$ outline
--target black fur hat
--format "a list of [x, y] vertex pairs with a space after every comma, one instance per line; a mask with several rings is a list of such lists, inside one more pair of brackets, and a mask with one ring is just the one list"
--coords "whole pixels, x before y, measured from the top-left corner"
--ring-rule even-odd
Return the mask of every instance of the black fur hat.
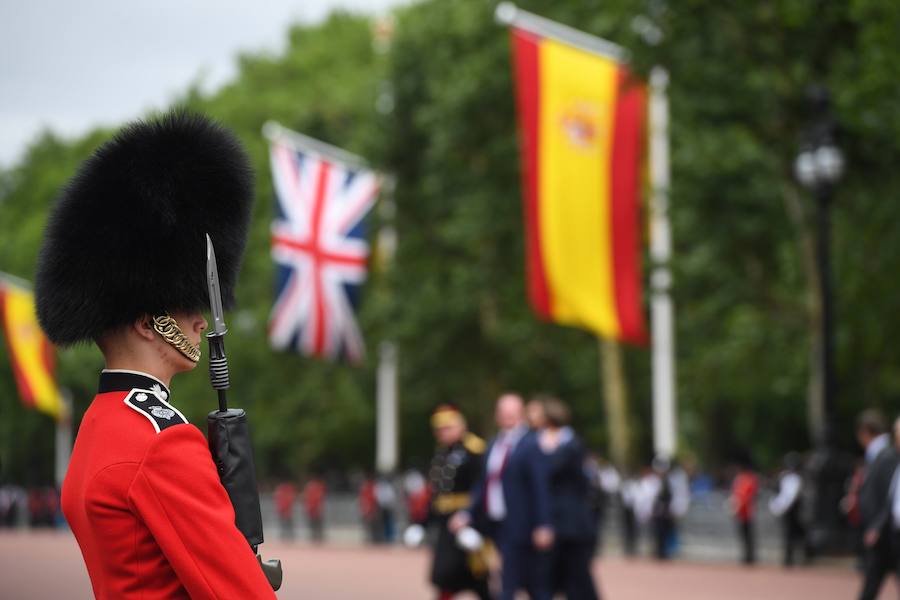
[[131, 123], [86, 160], [58, 198], [49, 218], [39, 257], [35, 284], [38, 318], [49, 339], [61, 346], [94, 339], [145, 314], [209, 309], [206, 275], [206, 233], [211, 236], [215, 249], [224, 305], [233, 305], [236, 280], [245, 245], [253, 197], [253, 177], [248, 158], [234, 134], [200, 115], [176, 112], [154, 120]]

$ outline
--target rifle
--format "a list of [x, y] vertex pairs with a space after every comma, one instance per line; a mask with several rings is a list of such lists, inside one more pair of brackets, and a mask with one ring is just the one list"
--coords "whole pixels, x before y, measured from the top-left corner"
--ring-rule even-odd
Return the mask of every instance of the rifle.
[[277, 591], [282, 584], [283, 574], [281, 560], [263, 560], [257, 549], [264, 542], [260, 503], [253, 457], [249, 425], [245, 411], [238, 408], [227, 408], [226, 390], [231, 385], [224, 343], [224, 337], [227, 332], [224, 319], [219, 281], [214, 250], [211, 239], [207, 233], [207, 278], [211, 308], [212, 324], [207, 336], [209, 347], [209, 367], [211, 386], [217, 391], [219, 409], [208, 414], [208, 444], [222, 484], [228, 494], [235, 512], [235, 524], [247, 540], [273, 590]]

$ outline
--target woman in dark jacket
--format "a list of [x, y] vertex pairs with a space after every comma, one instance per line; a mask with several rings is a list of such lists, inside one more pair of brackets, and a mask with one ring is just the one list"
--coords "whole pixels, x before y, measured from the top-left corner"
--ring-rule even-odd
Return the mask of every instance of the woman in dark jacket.
[[599, 598], [591, 573], [591, 561], [593, 554], [593, 535], [595, 524], [589, 501], [589, 483], [584, 469], [586, 453], [581, 442], [569, 426], [570, 412], [565, 404], [554, 398], [544, 398], [543, 402], [546, 416], [546, 424], [539, 437], [541, 447], [547, 458], [550, 476], [551, 505], [555, 540], [553, 555], [553, 577], [555, 591], [563, 591], [568, 600], [595, 600]]

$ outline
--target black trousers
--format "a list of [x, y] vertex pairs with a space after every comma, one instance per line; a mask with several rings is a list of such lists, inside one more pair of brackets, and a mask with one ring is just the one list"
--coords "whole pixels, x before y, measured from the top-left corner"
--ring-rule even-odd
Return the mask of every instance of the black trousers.
[[671, 538], [675, 530], [675, 524], [673, 519], [668, 516], [657, 516], [652, 519], [654, 533], [655, 547], [655, 557], [660, 560], [666, 560], [671, 558]]
[[502, 560], [501, 585], [501, 600], [514, 600], [516, 592], [521, 589], [525, 589], [531, 600], [552, 600], [550, 577], [551, 557], [550, 552], [536, 550], [529, 539], [526, 543], [501, 541], [499, 548]]
[[738, 532], [741, 539], [742, 549], [742, 562], [745, 564], [752, 564], [756, 562], [755, 534], [753, 520], [749, 519], [747, 520], [738, 520]]
[[864, 559], [863, 578], [863, 586], [859, 596], [859, 600], [872, 600], [876, 599], [886, 576], [897, 571], [898, 567], [898, 545], [900, 538], [896, 533], [892, 536], [884, 532], [873, 547], [866, 549]]
[[320, 544], [324, 539], [324, 523], [322, 517], [312, 518], [314, 517], [308, 517], [308, 523], [310, 531], [311, 540]]
[[638, 530], [636, 518], [634, 511], [631, 507], [623, 506], [621, 515], [622, 519], [622, 533], [623, 549], [626, 556], [635, 556], [637, 552], [637, 544]]
[[786, 566], [792, 566], [795, 562], [795, 554], [801, 549], [805, 560], [810, 561], [810, 550], [805, 528], [797, 511], [792, 510], [784, 515], [782, 523], [783, 531], [784, 554], [783, 563]]
[[584, 540], [577, 540], [557, 539], [552, 554], [552, 577], [554, 592], [563, 592], [567, 600], [600, 600], [591, 572], [591, 563], [593, 552], [593, 544], [592, 539]]

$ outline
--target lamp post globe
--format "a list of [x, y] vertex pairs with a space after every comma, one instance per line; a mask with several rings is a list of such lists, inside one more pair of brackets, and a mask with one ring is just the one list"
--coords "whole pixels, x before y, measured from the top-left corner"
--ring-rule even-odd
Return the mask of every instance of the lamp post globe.
[[794, 174], [799, 183], [809, 189], [813, 189], [816, 185], [818, 180], [816, 155], [811, 150], [805, 149], [797, 157], [794, 164]]
[[822, 182], [831, 185], [836, 184], [843, 174], [844, 166], [844, 161], [842, 153], [838, 147], [832, 143], [827, 143], [816, 148], [814, 159], [817, 178]]

